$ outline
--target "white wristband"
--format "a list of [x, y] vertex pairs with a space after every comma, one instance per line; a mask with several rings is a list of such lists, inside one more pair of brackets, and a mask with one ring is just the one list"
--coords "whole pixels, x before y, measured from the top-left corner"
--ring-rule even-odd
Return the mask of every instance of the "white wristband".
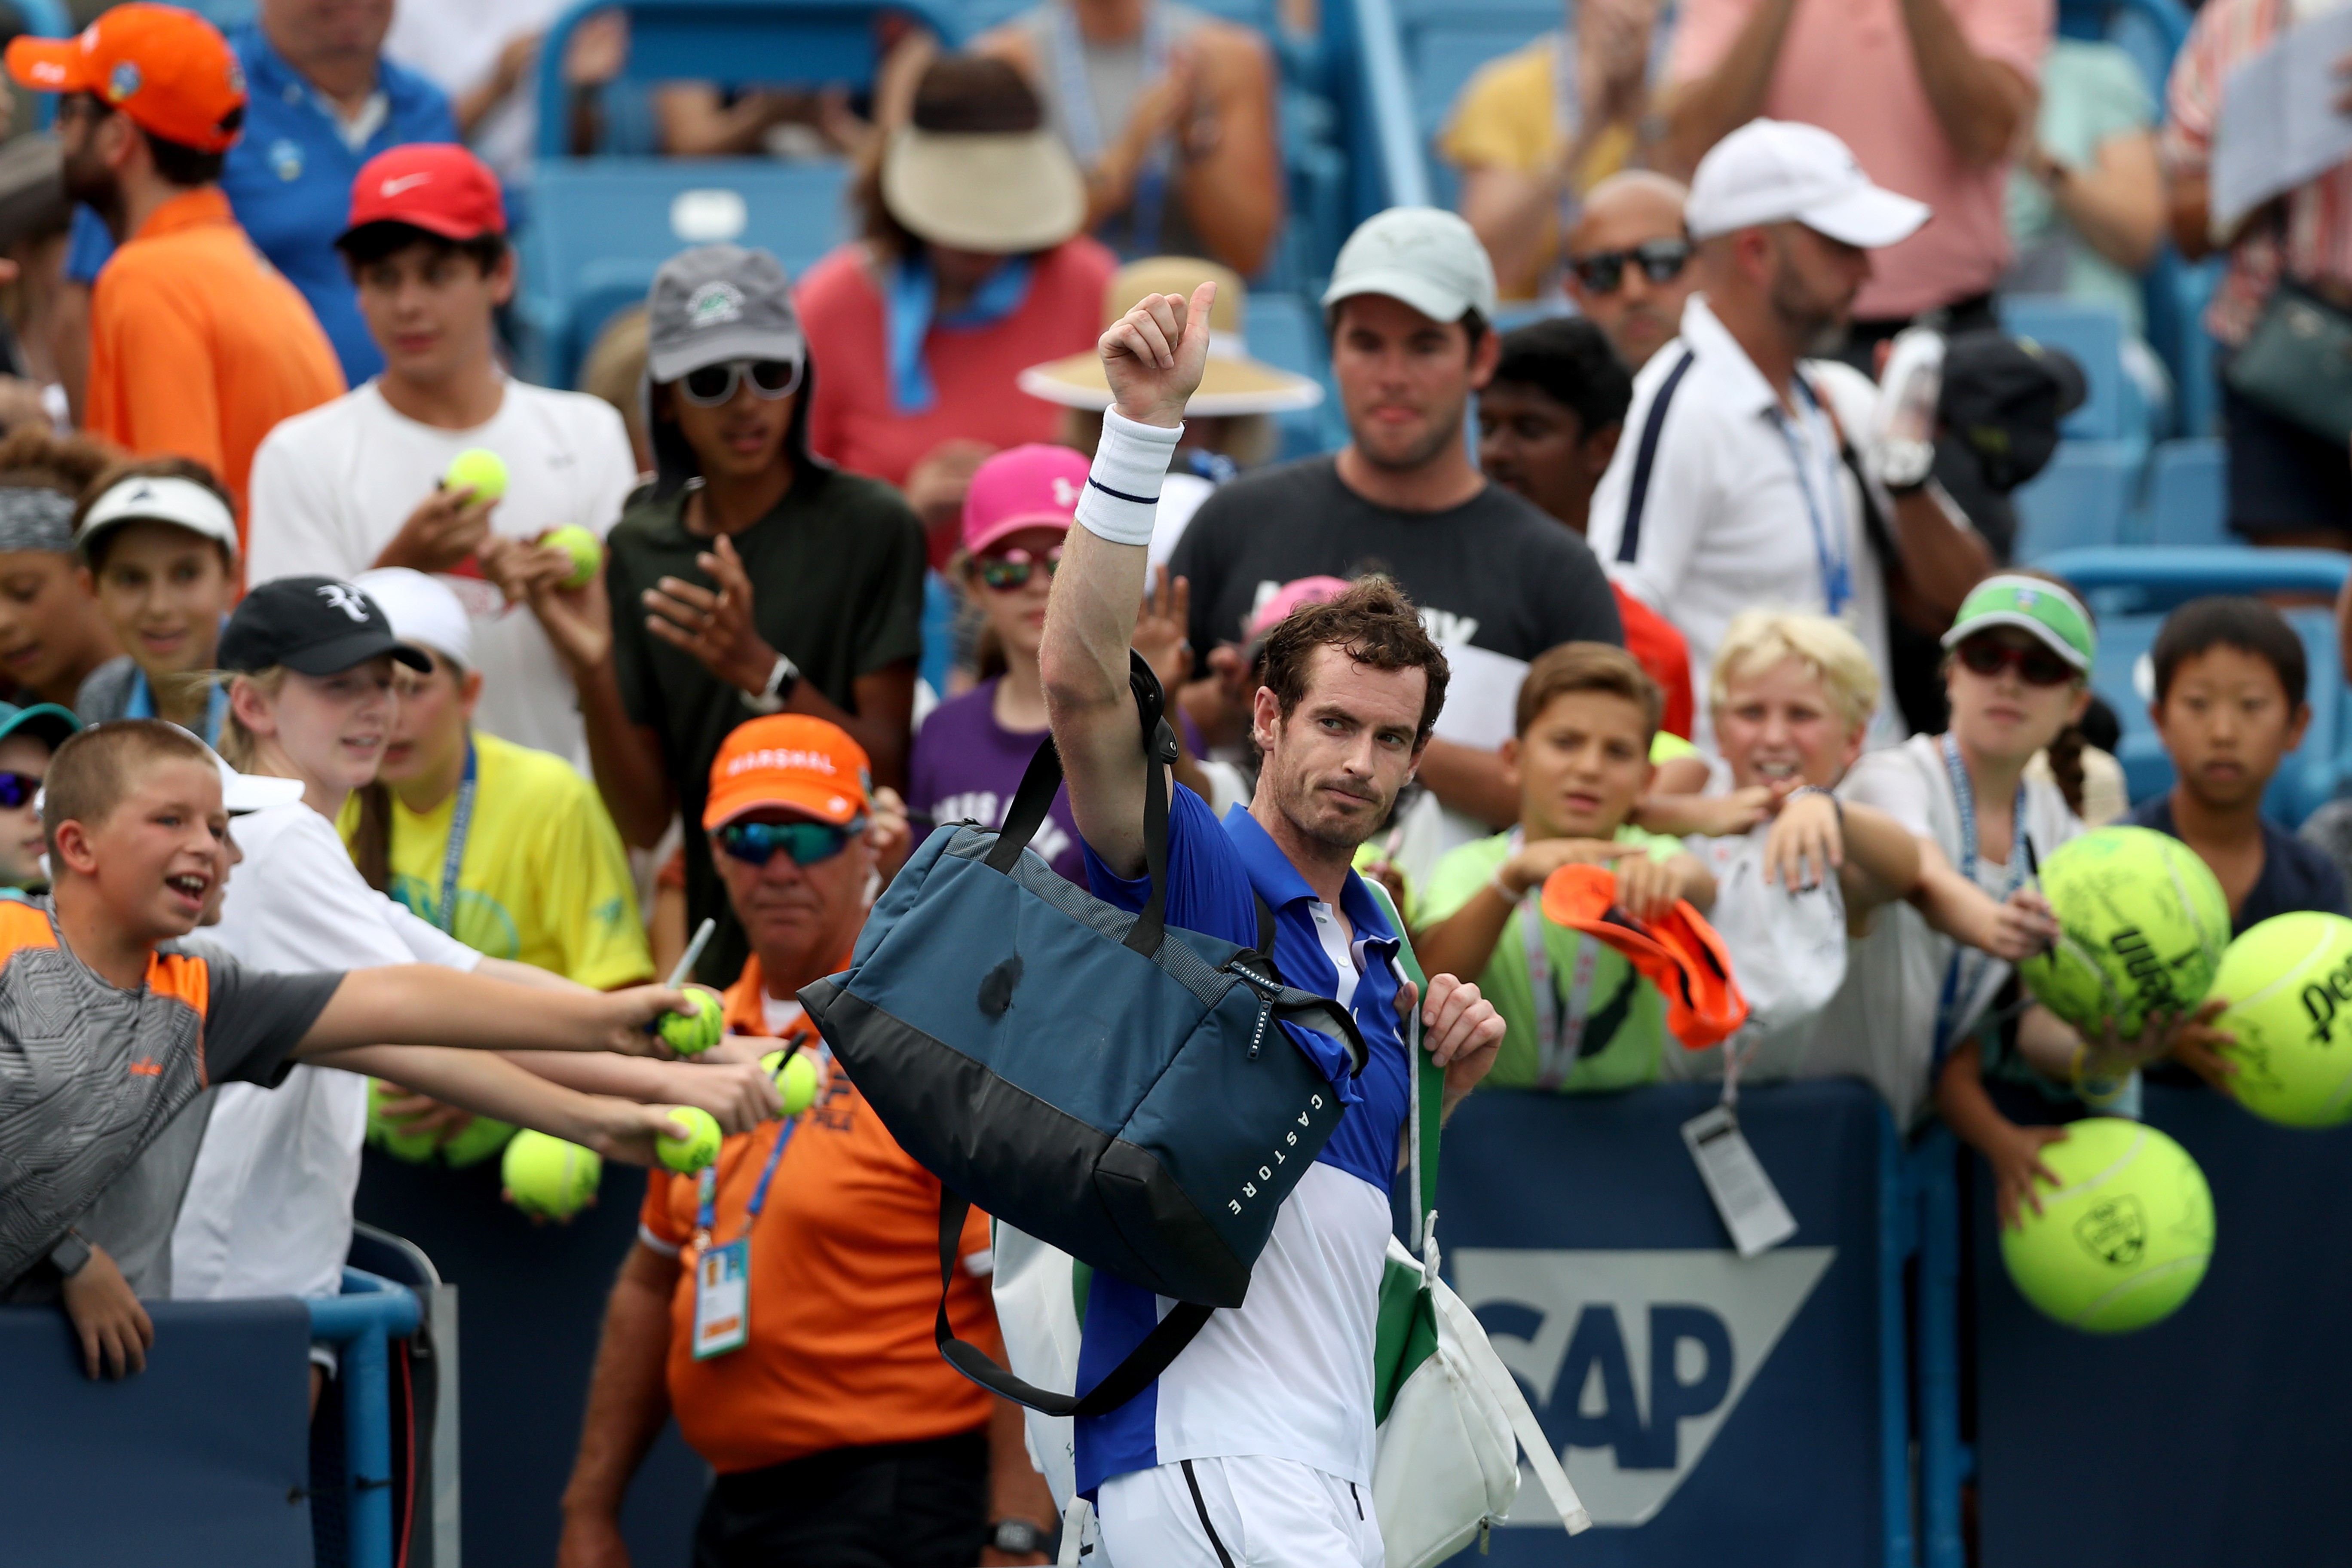
[[1076, 504], [1075, 521], [1108, 542], [1135, 546], [1148, 545], [1152, 536], [1160, 490], [1183, 428], [1139, 424], [1107, 408], [1103, 417], [1103, 428], [1086, 488]]

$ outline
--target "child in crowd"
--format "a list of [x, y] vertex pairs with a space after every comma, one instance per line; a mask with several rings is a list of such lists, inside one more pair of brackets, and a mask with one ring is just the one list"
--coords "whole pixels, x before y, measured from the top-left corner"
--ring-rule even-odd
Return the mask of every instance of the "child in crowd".
[[50, 704], [37, 704], [26, 709], [0, 701], [0, 900], [44, 889], [49, 880], [41, 862], [47, 845], [36, 803], [54, 752], [81, 727], [68, 711]]
[[1474, 975], [1508, 1026], [1488, 1084], [1575, 1092], [1620, 1089], [1656, 1079], [1665, 1039], [1664, 1000], [1616, 949], [1549, 921], [1538, 907], [1541, 886], [1553, 870], [1569, 863], [1601, 866], [1615, 873], [1618, 904], [1636, 919], [1654, 919], [1682, 899], [1704, 910], [1714, 898], [1714, 879], [1680, 842], [1629, 826], [1628, 818], [1652, 783], [1651, 746], [1663, 709], [1659, 688], [1623, 649], [1597, 643], [1568, 643], [1546, 652], [1530, 666], [1517, 697], [1515, 734], [1499, 753], [1522, 792], [1519, 825], [1508, 832], [1455, 848], [1438, 860], [1417, 903], [1415, 943], [1428, 972]]
[[234, 605], [237, 589], [237, 535], [228, 494], [203, 465], [184, 458], [163, 458], [119, 467], [101, 478], [77, 514], [74, 542], [81, 562], [83, 584], [127, 654], [100, 665], [81, 685], [74, 704], [83, 722], [94, 724], [123, 718], [163, 717], [217, 746], [227, 705], [226, 690], [214, 675], [221, 626]]
[[114, 459], [111, 449], [85, 437], [56, 435], [45, 428], [24, 426], [0, 438], [0, 693], [21, 705], [43, 702], [71, 708], [86, 678], [121, 653], [121, 646], [78, 576], [72, 528], [77, 500]]

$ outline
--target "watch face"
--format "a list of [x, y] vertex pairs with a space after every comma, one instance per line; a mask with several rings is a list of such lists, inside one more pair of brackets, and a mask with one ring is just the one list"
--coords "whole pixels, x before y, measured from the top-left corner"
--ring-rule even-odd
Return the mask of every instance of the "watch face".
[[1005, 1520], [995, 1524], [992, 1542], [993, 1549], [1001, 1552], [1016, 1555], [1034, 1554], [1045, 1551], [1045, 1533], [1030, 1521], [1018, 1520]]
[[1890, 487], [1902, 489], [1924, 483], [1933, 467], [1936, 449], [1930, 441], [1889, 438], [1881, 447], [1879, 466], [1881, 481]]

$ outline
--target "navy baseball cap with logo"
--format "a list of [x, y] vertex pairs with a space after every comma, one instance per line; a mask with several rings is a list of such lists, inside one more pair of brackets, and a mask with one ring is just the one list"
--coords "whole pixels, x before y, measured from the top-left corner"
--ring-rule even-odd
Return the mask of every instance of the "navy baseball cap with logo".
[[350, 584], [320, 575], [276, 579], [252, 589], [233, 613], [221, 637], [218, 656], [223, 669], [248, 673], [279, 666], [313, 677], [331, 676], [384, 655], [425, 674], [434, 668], [428, 655], [397, 639], [383, 609], [362, 591]]

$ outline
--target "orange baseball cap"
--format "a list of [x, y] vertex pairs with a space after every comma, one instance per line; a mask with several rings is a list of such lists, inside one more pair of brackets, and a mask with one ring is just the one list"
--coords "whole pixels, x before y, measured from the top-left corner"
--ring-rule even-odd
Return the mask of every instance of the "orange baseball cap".
[[1737, 1031], [1748, 1017], [1748, 1006], [1734, 978], [1730, 961], [1719, 936], [1689, 902], [1678, 900], [1663, 918], [1646, 924], [1616, 907], [1615, 877], [1609, 868], [1586, 865], [1566, 865], [1556, 869], [1543, 884], [1540, 904], [1545, 919], [1610, 944], [1662, 993], [1667, 1005], [1666, 1028], [1688, 1048], [1699, 1049], [1715, 1045]]
[[712, 831], [749, 813], [764, 808], [783, 807], [839, 826], [867, 815], [871, 792], [869, 759], [860, 745], [835, 724], [812, 716], [787, 713], [756, 718], [730, 733], [713, 763], [701, 826]]
[[223, 153], [236, 141], [247, 91], [241, 64], [219, 30], [196, 13], [180, 7], [135, 0], [105, 11], [76, 37], [59, 40], [22, 35], [9, 42], [5, 56], [9, 77], [20, 86], [41, 92], [92, 94], [159, 138], [205, 153]]

